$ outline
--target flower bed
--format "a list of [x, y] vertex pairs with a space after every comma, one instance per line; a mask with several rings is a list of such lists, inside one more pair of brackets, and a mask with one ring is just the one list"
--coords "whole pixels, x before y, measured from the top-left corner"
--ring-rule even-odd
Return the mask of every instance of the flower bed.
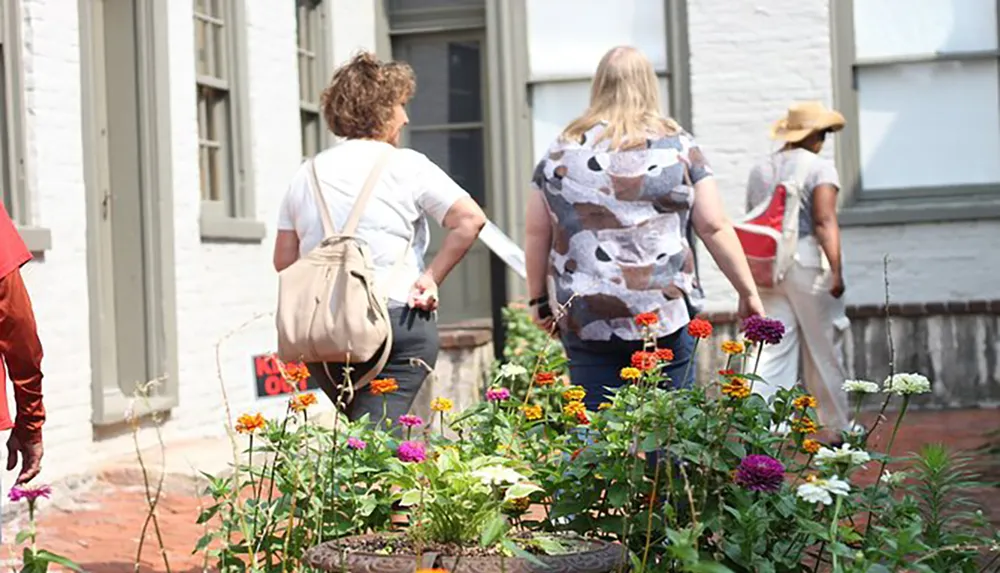
[[[426, 420], [405, 416], [394, 427], [383, 420], [362, 420], [325, 429], [308, 422], [308, 399], [293, 398], [286, 419], [269, 422], [248, 414], [236, 427], [249, 437], [248, 448], [274, 453], [273, 462], [261, 467], [242, 465], [232, 477], [213, 479], [210, 491], [216, 501], [200, 518], [212, 528], [198, 549], [208, 547], [220, 571], [338, 570], [349, 559], [389, 558], [409, 572], [425, 566], [488, 572], [477, 559], [499, 560], [498, 571], [528, 571], [595, 551], [617, 556], [602, 567], [649, 571], [804, 571], [804, 563], [828, 562], [835, 571], [959, 571], [972, 570], [981, 552], [996, 551], [997, 537], [956, 496], [970, 480], [962, 461], [937, 447], [918, 455], [910, 474], [887, 473], [888, 456], [869, 450], [871, 428], [845, 435], [841, 445], [821, 444], [814, 398], [797, 388], [778, 392], [769, 404], [753, 392], [756, 359], [764, 345], [778, 343], [784, 331], [781, 323], [756, 317], [743, 326], [744, 339], [725, 342], [726, 368], [694, 388], [673, 390], [661, 372], [673, 357], [651, 339], [620, 373], [628, 382], [594, 413], [583, 406], [584, 391], [565, 382], [563, 357], [540, 338], [532, 346], [533, 362], [522, 356], [498, 369], [485, 401], [458, 413], [445, 398], [434, 401], [434, 413], [456, 438], [426, 430]], [[894, 374], [882, 384], [852, 380], [844, 385], [859, 409], [866, 400], [902, 399], [901, 419], [912, 396], [929, 390], [929, 380], [916, 374]], [[688, 330], [701, 342], [712, 334], [709, 322], [693, 321]], [[877, 469], [877, 479], [865, 487], [855, 481], [858, 470], [867, 466]], [[382, 380], [371, 387], [382, 395], [393, 392], [393, 380]], [[890, 451], [900, 422], [893, 423], [886, 451]], [[641, 315], [636, 323], [651, 327], [655, 316]], [[249, 488], [253, 494], [245, 501], [232, 492]]]

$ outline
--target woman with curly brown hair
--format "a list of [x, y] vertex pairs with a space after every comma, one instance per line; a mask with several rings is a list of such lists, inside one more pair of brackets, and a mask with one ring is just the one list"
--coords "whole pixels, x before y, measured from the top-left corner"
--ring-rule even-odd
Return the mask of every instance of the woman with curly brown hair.
[[[320, 244], [324, 237], [323, 215], [312, 186], [315, 179], [333, 227], [342, 230], [369, 176], [375, 182], [354, 234], [368, 244], [376, 272], [376, 285], [388, 299], [394, 334], [391, 352], [380, 377], [395, 379], [399, 389], [380, 397], [368, 391], [358, 392], [346, 412], [353, 421], [368, 413], [374, 421], [383, 417], [383, 397], [386, 405], [385, 416], [392, 421], [406, 413], [436, 360], [439, 344], [435, 315], [438, 287], [471, 247], [485, 223], [485, 214], [469, 195], [425, 155], [410, 149], [398, 149], [400, 131], [409, 121], [404, 107], [416, 89], [412, 69], [402, 62], [381, 62], [371, 53], [361, 53], [337, 70], [322, 96], [322, 108], [329, 129], [342, 140], [302, 165], [292, 180], [281, 207], [274, 253], [274, 267], [280, 272]], [[336, 402], [343, 381], [344, 364], [308, 364], [311, 374], [329, 397]], [[438, 253], [428, 265], [423, 261], [429, 242], [428, 218], [434, 218], [447, 232]], [[351, 379], [358, 380], [374, 363], [352, 365]]]

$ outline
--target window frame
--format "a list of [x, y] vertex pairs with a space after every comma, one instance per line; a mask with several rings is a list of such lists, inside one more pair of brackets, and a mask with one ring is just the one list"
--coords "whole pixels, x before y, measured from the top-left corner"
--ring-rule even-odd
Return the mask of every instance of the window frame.
[[[306, 114], [315, 115], [318, 127], [317, 153], [333, 144], [333, 136], [326, 124], [321, 105], [321, 93], [329, 79], [325, 77], [331, 68], [332, 41], [329, 0], [295, 0], [296, 16], [296, 50], [300, 92], [300, 132], [303, 145], [302, 154], [304, 159], [308, 159], [311, 155], [305, 148]], [[314, 42], [312, 63], [316, 70], [317, 91], [314, 102], [302, 98], [302, 66], [299, 60], [304, 56], [301, 42], [299, 12], [303, 3], [313, 4], [305, 11], [312, 11], [318, 22], [314, 24], [314, 30], [318, 35]]]
[[[249, 115], [246, 6], [244, 0], [218, 0], [225, 12], [221, 27], [224, 37], [222, 43], [226, 77], [222, 78], [201, 74], [198, 69], [197, 29], [191, 38], [195, 45], [195, 90], [212, 89], [225, 92], [226, 117], [229, 123], [222, 129], [228, 148], [224, 161], [223, 190], [225, 199], [218, 201], [201, 199], [199, 227], [202, 241], [213, 241], [261, 243], [266, 233], [266, 226], [257, 219], [251, 152], [252, 141]], [[197, 93], [199, 178], [208, 176], [202, 171], [201, 159], [203, 126], [202, 121], [201, 96]], [[197, 27], [203, 17], [194, 7], [196, 0], [192, 0], [192, 19]]]
[[[834, 105], [845, 117], [847, 125], [836, 137], [835, 144], [837, 168], [842, 182], [840, 223], [845, 226], [862, 226], [1000, 218], [1000, 183], [981, 185], [972, 184], [914, 188], [903, 188], [879, 191], [878, 196], [865, 195], [862, 184], [861, 171], [857, 70], [918, 63], [995, 60], [1000, 64], [1000, 49], [980, 51], [864, 59], [859, 60], [856, 55], [853, 11], [855, 0], [837, 0], [829, 2]], [[997, 33], [1000, 46], [1000, 0], [997, 0]]]
[[4, 174], [0, 171], [0, 197], [8, 197], [12, 207], [9, 214], [29, 250], [34, 253], [42, 253], [51, 249], [51, 231], [36, 225], [32, 213], [32, 187], [29, 175], [29, 161], [26, 145], [26, 111], [24, 93], [23, 43], [21, 33], [21, 25], [23, 18], [21, 0], [4, 0], [0, 5], [0, 49], [3, 92], [0, 96], [0, 102], [4, 107], [4, 120], [0, 137], [0, 153], [5, 153], [9, 169], [4, 181]]

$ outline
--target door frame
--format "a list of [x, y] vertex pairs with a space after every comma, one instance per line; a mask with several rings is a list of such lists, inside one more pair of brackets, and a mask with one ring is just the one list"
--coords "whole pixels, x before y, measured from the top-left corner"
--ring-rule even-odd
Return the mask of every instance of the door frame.
[[159, 383], [150, 396], [140, 399], [123, 391], [118, 376], [114, 295], [114, 271], [111, 253], [111, 219], [107, 214], [109, 177], [106, 98], [107, 78], [103, 56], [104, 26], [100, 11], [102, 0], [78, 0], [80, 24], [81, 75], [84, 171], [86, 203], [86, 235], [89, 302], [92, 420], [93, 425], [104, 426], [126, 421], [128, 415], [140, 416], [177, 407], [179, 399], [176, 310], [173, 240], [173, 212], [169, 75], [168, 15], [166, 2], [135, 2], [138, 116], [135, 125], [139, 135], [142, 235], [147, 338], [146, 363]]

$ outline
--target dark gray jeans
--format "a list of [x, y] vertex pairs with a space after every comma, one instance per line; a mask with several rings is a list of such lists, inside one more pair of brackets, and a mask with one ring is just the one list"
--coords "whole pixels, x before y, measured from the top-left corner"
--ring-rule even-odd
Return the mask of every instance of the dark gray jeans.
[[[393, 344], [386, 366], [377, 378], [394, 378], [400, 386], [398, 390], [384, 396], [373, 396], [369, 387], [356, 390], [353, 401], [347, 406], [346, 413], [349, 419], [354, 421], [369, 413], [371, 422], [376, 423], [382, 419], [384, 399], [386, 417], [394, 422], [408, 412], [417, 394], [430, 372], [435, 367], [439, 349], [439, 335], [435, 317], [432, 313], [411, 309], [407, 307], [391, 307], [389, 313], [392, 324]], [[336, 403], [344, 377], [345, 364], [329, 363], [308, 363], [307, 367], [319, 386], [330, 399]], [[373, 367], [375, 360], [353, 366], [350, 377], [356, 381]], [[326, 370], [336, 379], [331, 381]]]

